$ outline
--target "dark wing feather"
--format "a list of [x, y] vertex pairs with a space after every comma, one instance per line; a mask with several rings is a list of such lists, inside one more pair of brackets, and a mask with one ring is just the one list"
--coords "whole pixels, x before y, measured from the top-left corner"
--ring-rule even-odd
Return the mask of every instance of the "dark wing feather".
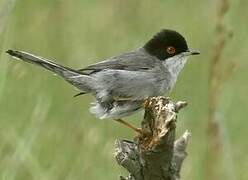
[[86, 92], [81, 92], [79, 93], [74, 95], [73, 97], [77, 97], [88, 93]]
[[136, 50], [128, 53], [123, 54], [95, 64], [90, 65], [84, 68], [79, 70], [80, 71], [86, 73], [91, 74], [107, 69], [126, 70], [130, 71], [145, 70], [152, 68], [156, 65], [157, 60], [155, 58], [140, 50]]

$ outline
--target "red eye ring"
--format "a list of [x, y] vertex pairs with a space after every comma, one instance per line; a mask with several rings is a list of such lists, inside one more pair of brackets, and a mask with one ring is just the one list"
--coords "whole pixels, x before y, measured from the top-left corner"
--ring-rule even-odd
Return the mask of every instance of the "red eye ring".
[[168, 46], [166, 50], [168, 54], [172, 55], [176, 53], [176, 51], [175, 47], [171, 46], [169, 46], [169, 48]]

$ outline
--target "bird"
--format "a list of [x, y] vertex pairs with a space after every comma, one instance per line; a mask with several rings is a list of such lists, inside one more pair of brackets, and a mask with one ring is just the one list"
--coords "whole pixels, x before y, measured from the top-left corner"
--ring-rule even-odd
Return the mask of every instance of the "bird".
[[140, 134], [140, 129], [135, 127], [132, 124], [122, 119], [144, 108], [143, 105], [147, 98], [156, 96], [167, 95], [171, 92], [176, 82], [178, 75], [183, 68], [189, 56], [201, 54], [198, 50], [189, 49], [187, 42], [183, 36], [177, 31], [169, 29], [163, 29], [157, 33], [142, 46], [130, 51], [104, 60], [80, 69], [74, 69], [58, 64], [51, 60], [22, 51], [16, 50], [6, 50], [7, 53], [16, 59], [29, 63], [37, 65], [46, 69], [61, 77], [66, 81], [77, 88], [81, 92], [74, 96], [77, 96], [85, 94], [92, 94], [95, 98], [95, 102], [91, 103], [90, 112], [100, 119], [113, 119], [127, 126]]

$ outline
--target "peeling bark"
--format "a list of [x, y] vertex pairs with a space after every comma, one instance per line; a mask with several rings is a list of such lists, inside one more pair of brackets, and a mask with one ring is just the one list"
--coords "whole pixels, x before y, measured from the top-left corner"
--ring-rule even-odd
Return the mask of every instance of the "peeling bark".
[[180, 179], [180, 172], [183, 161], [186, 158], [187, 154], [185, 150], [187, 146], [190, 134], [187, 130], [179, 139], [175, 140], [175, 135], [177, 114], [179, 110], [188, 104], [180, 101], [176, 103], [164, 97], [152, 97], [147, 100], [145, 106], [145, 113], [143, 121], [141, 122], [142, 134], [135, 138], [134, 141], [122, 140], [116, 140], [115, 157], [119, 165], [123, 166], [130, 173], [128, 177], [120, 177], [121, 180], [176, 180]]

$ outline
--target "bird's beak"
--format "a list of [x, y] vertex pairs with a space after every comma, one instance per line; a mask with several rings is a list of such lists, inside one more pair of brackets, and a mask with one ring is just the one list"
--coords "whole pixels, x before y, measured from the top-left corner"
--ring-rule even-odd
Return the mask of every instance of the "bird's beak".
[[184, 53], [186, 54], [184, 55], [199, 55], [201, 53], [199, 51], [191, 49], [190, 49]]

